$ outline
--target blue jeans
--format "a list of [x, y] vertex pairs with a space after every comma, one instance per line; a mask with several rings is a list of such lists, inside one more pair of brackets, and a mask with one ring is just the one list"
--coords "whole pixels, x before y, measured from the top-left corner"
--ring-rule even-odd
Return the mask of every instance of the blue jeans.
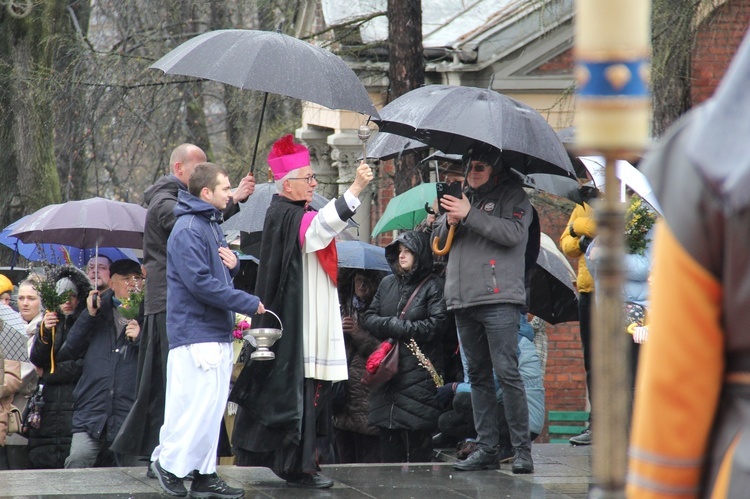
[[493, 367], [498, 376], [503, 389], [505, 414], [509, 427], [511, 443], [514, 449], [530, 451], [530, 439], [528, 425], [528, 409], [524, 385], [518, 367], [518, 338], [520, 306], [511, 304], [493, 304], [476, 306], [454, 311], [461, 344], [467, 359], [474, 419], [477, 435], [478, 446], [491, 449], [499, 444], [498, 408], [493, 377]]

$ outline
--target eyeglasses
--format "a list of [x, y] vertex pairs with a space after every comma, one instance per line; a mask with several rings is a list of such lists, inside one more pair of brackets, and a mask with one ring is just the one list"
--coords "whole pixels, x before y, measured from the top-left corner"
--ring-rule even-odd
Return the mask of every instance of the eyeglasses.
[[490, 166], [482, 163], [474, 163], [470, 165], [469, 170], [470, 172], [472, 168], [473, 170], [479, 173], [483, 172], [485, 169], [489, 167]]
[[310, 185], [311, 185], [313, 181], [317, 181], [317, 176], [316, 174], [312, 174], [305, 177], [289, 178], [286, 180], [305, 180], [309, 186]]

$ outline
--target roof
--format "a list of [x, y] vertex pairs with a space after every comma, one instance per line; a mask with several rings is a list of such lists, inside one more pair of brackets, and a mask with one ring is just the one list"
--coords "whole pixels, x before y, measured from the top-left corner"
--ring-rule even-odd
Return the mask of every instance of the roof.
[[[464, 51], [477, 51], [476, 63], [481, 65], [488, 64], [539, 38], [572, 19], [574, 12], [574, 0], [422, 0], [423, 23], [422, 28], [424, 49], [445, 48]], [[328, 27], [379, 12], [386, 12], [388, 0], [321, 0], [324, 20]], [[388, 35], [388, 19], [383, 15], [363, 23], [360, 29], [360, 35], [363, 43], [368, 44], [386, 40]]]

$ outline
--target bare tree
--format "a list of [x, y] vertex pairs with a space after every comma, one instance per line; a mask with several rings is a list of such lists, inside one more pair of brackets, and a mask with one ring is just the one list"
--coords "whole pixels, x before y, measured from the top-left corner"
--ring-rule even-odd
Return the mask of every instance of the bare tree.
[[[425, 77], [422, 37], [422, 13], [421, 0], [388, 0], [389, 38], [388, 42], [389, 52], [389, 89], [388, 100], [390, 101], [414, 89], [424, 85]], [[420, 174], [418, 167], [418, 161], [422, 158], [413, 153], [405, 156], [395, 164], [395, 189], [397, 194], [403, 193], [419, 182]]]
[[694, 43], [695, 33], [693, 28], [698, 8], [702, 0], [654, 0], [652, 6], [652, 44], [653, 48], [652, 67], [653, 135], [660, 136], [669, 126], [674, 121], [691, 107], [691, 82], [690, 78], [691, 54]]

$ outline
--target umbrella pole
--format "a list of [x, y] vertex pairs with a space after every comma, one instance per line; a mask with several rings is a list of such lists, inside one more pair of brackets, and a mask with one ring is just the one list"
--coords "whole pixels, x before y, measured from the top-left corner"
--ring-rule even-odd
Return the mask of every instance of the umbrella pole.
[[265, 92], [261, 111], [260, 119], [258, 123], [258, 128], [256, 136], [256, 140], [253, 153], [250, 171], [251, 174], [254, 174], [254, 170], [255, 164], [259, 143], [264, 115], [266, 107], [268, 95], [268, 92]]

